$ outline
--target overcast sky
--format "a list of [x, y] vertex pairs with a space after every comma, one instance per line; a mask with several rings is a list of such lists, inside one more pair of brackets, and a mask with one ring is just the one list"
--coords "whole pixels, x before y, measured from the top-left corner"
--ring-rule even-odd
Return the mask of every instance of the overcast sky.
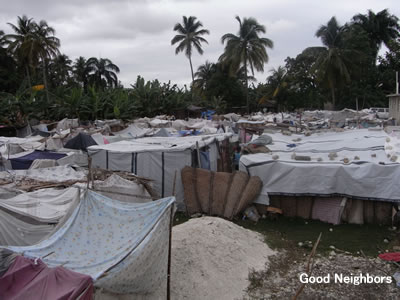
[[400, 17], [400, 6], [398, 0], [337, 0], [333, 1], [319, 0], [148, 0], [66, 0], [62, 1], [52, 0], [0, 0], [0, 29], [9, 34], [10, 29], [6, 22], [16, 23], [17, 17], [24, 14], [38, 21], [43, 19], [56, 29], [56, 35], [61, 41], [61, 51], [73, 60], [80, 56], [88, 58], [93, 56], [110, 58], [121, 70], [119, 78], [126, 87], [135, 82], [138, 74], [148, 80], [157, 78], [163, 82], [170, 80], [181, 85], [190, 83], [191, 79], [189, 63], [183, 52], [175, 56], [175, 47], [169, 44], [174, 35], [173, 28], [174, 24], [182, 21], [182, 16], [196, 16], [211, 33], [206, 38], [210, 44], [203, 45], [204, 53], [201, 57], [196, 51], [193, 56], [194, 69], [207, 60], [215, 63], [224, 49], [220, 41], [222, 35], [229, 32], [237, 35], [238, 25], [235, 16], [256, 18], [259, 23], [266, 26], [266, 36], [274, 41], [274, 48], [269, 50], [269, 61], [265, 66], [265, 72], [256, 74], [258, 81], [265, 81], [269, 70], [284, 64], [284, 59], [289, 56], [294, 57], [306, 47], [320, 45], [320, 42], [314, 35], [319, 26], [326, 23], [334, 15], [342, 25], [358, 13], [366, 13], [369, 8], [376, 13], [386, 8], [392, 13]]

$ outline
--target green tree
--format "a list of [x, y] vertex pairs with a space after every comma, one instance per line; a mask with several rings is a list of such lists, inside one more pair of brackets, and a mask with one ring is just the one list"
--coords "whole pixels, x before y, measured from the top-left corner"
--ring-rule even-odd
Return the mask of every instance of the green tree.
[[72, 70], [72, 65], [71, 67], [72, 62], [67, 55], [63, 54], [60, 54], [50, 61], [49, 66], [50, 81], [52, 86], [56, 87], [70, 83]]
[[318, 79], [324, 84], [328, 86], [331, 92], [331, 98], [334, 110], [336, 106], [336, 91], [338, 87], [342, 86], [346, 83], [350, 83], [350, 72], [351, 60], [353, 57], [351, 50], [347, 49], [344, 43], [343, 38], [345, 28], [339, 25], [335, 17], [332, 17], [326, 25], [322, 25], [316, 32], [316, 36], [320, 38], [325, 47], [322, 47], [318, 50], [321, 52], [315, 65], [315, 71], [316, 69]]
[[32, 58], [35, 67], [41, 62], [42, 66], [43, 81], [45, 88], [46, 95], [47, 105], [50, 105], [49, 93], [49, 89], [47, 79], [47, 68], [48, 60], [53, 58], [60, 54], [59, 49], [60, 45], [60, 41], [55, 35], [55, 29], [49, 26], [46, 21], [42, 20], [37, 24], [35, 22], [34, 29], [34, 35], [32, 49], [35, 54]]
[[191, 70], [192, 82], [192, 86], [194, 82], [194, 75], [192, 62], [191, 58], [193, 53], [193, 47], [201, 56], [204, 52], [202, 48], [201, 43], [208, 43], [206, 39], [202, 37], [202, 35], [209, 34], [209, 30], [205, 29], [199, 29], [204, 26], [201, 22], [196, 20], [196, 17], [192, 16], [189, 17], [183, 16], [183, 23], [178, 23], [174, 26], [173, 30], [179, 33], [171, 40], [171, 45], [179, 43], [175, 51], [176, 55], [177, 53], [184, 52], [189, 61]]
[[208, 62], [210, 61], [206, 61], [205, 63], [199, 66], [197, 72], [193, 75], [195, 76], [194, 87], [195, 87], [201, 91], [204, 92], [207, 88], [208, 83], [213, 75], [216, 71], [216, 65], [213, 63]]
[[373, 51], [374, 64], [377, 58], [378, 52], [383, 42], [388, 48], [390, 46], [390, 42], [395, 40], [400, 37], [399, 29], [400, 31], [399, 19], [394, 15], [390, 15], [387, 9], [385, 9], [375, 14], [372, 10], [368, 10], [368, 13], [364, 15], [363, 14], [359, 14], [353, 17], [353, 22], [361, 26], [365, 31], [368, 35], [370, 42], [370, 46]]
[[80, 57], [76, 59], [72, 67], [72, 70], [74, 78], [77, 83], [84, 88], [86, 92], [87, 88], [89, 80], [89, 75], [91, 71], [91, 67], [87, 65], [87, 61], [84, 57], [80, 56]]
[[33, 50], [33, 45], [35, 38], [35, 30], [36, 24], [33, 19], [23, 15], [22, 17], [18, 16], [17, 23], [18, 24], [6, 23], [10, 26], [14, 33], [5, 35], [2, 42], [8, 46], [8, 50], [12, 53], [18, 62], [20, 66], [25, 69], [28, 86], [30, 87], [32, 86], [31, 79], [31, 71], [33, 67], [34, 55], [36, 55]]
[[229, 62], [233, 72], [237, 72], [242, 65], [244, 67], [246, 80], [246, 96], [247, 110], [249, 114], [248, 76], [248, 67], [254, 76], [254, 69], [262, 72], [264, 69], [264, 64], [267, 63], [269, 58], [266, 49], [269, 48], [273, 48], [273, 41], [267, 38], [258, 36], [261, 34], [265, 34], [266, 32], [265, 26], [259, 24], [255, 18], [244, 18], [243, 21], [237, 16], [236, 18], [239, 23], [239, 31], [237, 35], [229, 33], [222, 36], [221, 41], [224, 45], [226, 41], [224, 52], [220, 57], [220, 61], [225, 62]]
[[117, 75], [120, 71], [119, 67], [113, 63], [110, 59], [102, 58], [98, 59], [94, 57], [92, 57], [87, 60], [87, 68], [89, 68], [89, 81], [93, 84], [98, 88], [112, 87], [116, 87], [118, 84], [118, 79]]

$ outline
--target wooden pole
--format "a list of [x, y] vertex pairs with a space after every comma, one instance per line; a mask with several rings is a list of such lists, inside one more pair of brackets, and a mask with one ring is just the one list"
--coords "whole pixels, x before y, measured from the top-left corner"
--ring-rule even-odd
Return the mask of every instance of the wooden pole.
[[89, 187], [91, 176], [91, 171], [92, 173], [91, 167], [92, 161], [91, 157], [88, 157], [88, 168], [87, 183], [87, 189], [89, 189]]
[[171, 258], [172, 240], [172, 230], [173, 222], [174, 208], [174, 204], [172, 204], [171, 207], [170, 217], [169, 236], [169, 246], [168, 259], [167, 278], [167, 300], [170, 300], [170, 286], [171, 268]]
[[198, 163], [198, 168], [201, 168], [200, 151], [199, 148], [199, 144], [196, 140], [197, 157]]
[[173, 196], [175, 197], [176, 193], [175, 188], [176, 190], [176, 182], [177, 174], [177, 170], [175, 170], [174, 178], [173, 182], [172, 195]]

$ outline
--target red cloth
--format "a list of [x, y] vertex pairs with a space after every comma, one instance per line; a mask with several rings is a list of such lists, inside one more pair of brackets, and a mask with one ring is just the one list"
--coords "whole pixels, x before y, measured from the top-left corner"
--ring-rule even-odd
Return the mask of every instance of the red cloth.
[[394, 252], [392, 253], [385, 253], [377, 255], [380, 257], [378, 258], [380, 258], [387, 261], [392, 261], [399, 262], [400, 260], [400, 252]]
[[74, 272], [63, 267], [49, 268], [39, 259], [36, 263], [32, 260], [22, 256], [18, 256], [8, 270], [0, 279], [0, 299], [21, 300], [70, 300], [75, 299], [82, 294], [82, 300], [91, 300], [93, 296], [93, 282], [91, 277], [86, 275]]

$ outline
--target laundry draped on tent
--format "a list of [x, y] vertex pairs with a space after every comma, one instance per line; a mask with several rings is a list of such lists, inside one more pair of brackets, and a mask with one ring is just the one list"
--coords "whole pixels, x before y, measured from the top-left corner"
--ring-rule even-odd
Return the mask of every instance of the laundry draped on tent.
[[48, 266], [53, 267], [62, 265], [66, 268], [79, 273], [91, 276], [95, 282], [95, 285], [113, 293], [136, 293], [141, 295], [151, 293], [161, 286], [166, 287], [169, 241], [169, 229], [173, 210], [174, 196], [147, 203], [125, 203], [117, 201], [88, 190], [67, 221], [50, 237], [33, 246], [19, 247], [7, 247], [12, 251], [23, 253], [25, 257], [36, 258], [41, 257]]

